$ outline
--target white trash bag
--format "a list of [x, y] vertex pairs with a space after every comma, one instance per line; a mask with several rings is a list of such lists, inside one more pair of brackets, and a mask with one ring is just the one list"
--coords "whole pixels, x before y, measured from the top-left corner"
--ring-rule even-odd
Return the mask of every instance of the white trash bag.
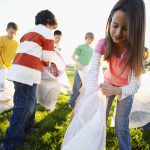
[[43, 106], [49, 109], [51, 110], [49, 111], [54, 111], [56, 103], [57, 103], [57, 100], [60, 94], [60, 85], [58, 79], [50, 73], [47, 69], [48, 68], [44, 68], [44, 73], [43, 71], [41, 83], [42, 84], [38, 85], [37, 94], [37, 101]]
[[103, 150], [105, 149], [106, 139], [106, 108], [105, 99], [101, 96], [99, 91], [95, 91], [94, 93], [87, 95], [82, 95], [84, 96], [79, 99], [83, 102], [82, 103], [78, 109], [78, 112], [76, 113], [67, 129], [62, 146], [61, 150]]

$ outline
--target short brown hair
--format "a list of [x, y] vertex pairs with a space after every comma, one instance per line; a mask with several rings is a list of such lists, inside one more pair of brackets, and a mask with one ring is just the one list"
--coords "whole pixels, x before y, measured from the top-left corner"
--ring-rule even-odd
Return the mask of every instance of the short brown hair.
[[89, 38], [94, 39], [94, 34], [91, 32], [87, 32], [85, 35], [85, 39]]
[[7, 25], [7, 29], [12, 28], [16, 30], [18, 30], [18, 25], [17, 24], [13, 22], [9, 22]]

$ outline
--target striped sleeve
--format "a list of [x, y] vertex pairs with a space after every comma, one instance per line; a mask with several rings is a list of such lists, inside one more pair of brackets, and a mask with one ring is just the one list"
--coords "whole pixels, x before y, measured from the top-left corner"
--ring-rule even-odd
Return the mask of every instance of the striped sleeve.
[[119, 100], [123, 99], [131, 95], [133, 95], [137, 92], [140, 87], [141, 83], [141, 80], [136, 78], [134, 74], [135, 73], [132, 73], [131, 78], [129, 85], [125, 86], [123, 86], [121, 87], [122, 93], [119, 97]]
[[88, 73], [86, 86], [85, 89], [85, 94], [87, 94], [92, 93], [98, 89], [98, 79], [99, 73], [100, 63], [100, 59], [101, 55], [97, 52], [94, 52], [93, 55], [90, 68]]
[[50, 29], [49, 29], [43, 25], [40, 24], [35, 27], [37, 28], [34, 28], [30, 31], [35, 32], [39, 34], [43, 37], [44, 37], [42, 41], [43, 45], [42, 46], [42, 55], [41, 59], [46, 62], [50, 62], [50, 61], [54, 54], [54, 35], [52, 30]]
[[43, 61], [50, 62], [50, 61], [53, 57], [54, 53], [54, 40], [46, 39], [45, 39], [43, 47], [42, 56], [42, 58], [41, 58]]
[[102, 39], [98, 41], [96, 46], [95, 51], [99, 53], [100, 55], [104, 55], [106, 48], [105, 41], [106, 40]]
[[[20, 48], [17, 55], [19, 55], [19, 52], [24, 58], [23, 54], [24, 55], [28, 56], [28, 59], [26, 60], [31, 60], [35, 59], [40, 63], [39, 59], [40, 60], [41, 60], [45, 62], [50, 62], [51, 58], [53, 57], [54, 49], [54, 40], [49, 38], [49, 39], [40, 34], [36, 32], [29, 32], [25, 34], [20, 40]], [[33, 61], [30, 61], [31, 65]], [[32, 66], [30, 65], [26, 66], [28, 67]], [[16, 62], [15, 62], [16, 64], [18, 63]], [[37, 69], [36, 67], [35, 69]]]

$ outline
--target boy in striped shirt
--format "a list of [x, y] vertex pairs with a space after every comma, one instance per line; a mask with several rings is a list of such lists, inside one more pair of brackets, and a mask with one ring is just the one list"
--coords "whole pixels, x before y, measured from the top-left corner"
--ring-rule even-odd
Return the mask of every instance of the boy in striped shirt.
[[35, 27], [28, 32], [21, 38], [20, 43], [20, 47], [18, 52], [15, 57], [12, 65], [7, 77], [10, 80], [14, 82], [15, 93], [14, 94], [14, 102], [13, 113], [10, 120], [10, 125], [6, 132], [6, 133], [3, 139], [3, 143], [1, 143], [0, 149], [8, 150], [17, 148], [24, 145], [24, 137], [25, 133], [29, 131], [33, 128], [35, 113], [36, 100], [36, 96], [37, 84], [40, 84], [41, 78], [41, 73], [44, 65], [48, 65], [51, 60], [52, 54], [53, 56], [54, 47], [53, 34], [52, 30], [57, 27], [57, 22], [55, 17], [53, 13], [48, 10], [42, 10], [36, 15], [35, 20]]

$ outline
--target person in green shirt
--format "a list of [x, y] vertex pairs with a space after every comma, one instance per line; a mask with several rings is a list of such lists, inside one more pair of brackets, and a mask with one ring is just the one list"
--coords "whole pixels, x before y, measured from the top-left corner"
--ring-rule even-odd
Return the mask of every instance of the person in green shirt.
[[91, 45], [94, 39], [94, 34], [91, 32], [89, 32], [85, 34], [85, 44], [79, 45], [75, 50], [72, 56], [72, 58], [75, 62], [77, 66], [77, 70], [76, 70], [74, 78], [74, 82], [73, 86], [72, 93], [69, 100], [68, 101], [69, 106], [73, 108], [80, 93], [79, 90], [80, 89], [82, 85], [82, 81], [80, 75], [79, 76], [79, 71], [81, 71], [85, 69], [89, 64], [91, 60], [93, 52], [93, 50], [90, 46], [90, 43]]
[[0, 91], [6, 90], [5, 89], [5, 81], [6, 69], [9, 69], [11, 65], [15, 55], [18, 48], [18, 43], [14, 38], [17, 32], [18, 28], [17, 24], [13, 22], [9, 22], [6, 29], [7, 33], [8, 34], [4, 36], [0, 36]]

